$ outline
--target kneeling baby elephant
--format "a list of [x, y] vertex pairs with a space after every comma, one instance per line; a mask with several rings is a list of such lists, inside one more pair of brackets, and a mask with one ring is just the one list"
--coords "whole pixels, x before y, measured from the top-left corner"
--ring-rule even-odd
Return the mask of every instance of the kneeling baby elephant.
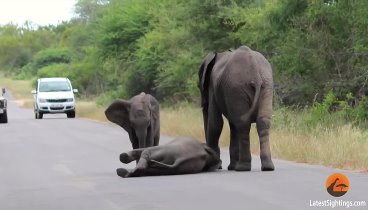
[[117, 174], [121, 177], [137, 177], [142, 176], [165, 175], [171, 175], [195, 173], [206, 171], [215, 171], [221, 165], [221, 161], [217, 153], [205, 144], [190, 138], [177, 138], [164, 145], [138, 149], [135, 149], [129, 152], [120, 154], [120, 161], [124, 163], [129, 163], [135, 160], [139, 160], [135, 169], [129, 170], [122, 168], [117, 168]]

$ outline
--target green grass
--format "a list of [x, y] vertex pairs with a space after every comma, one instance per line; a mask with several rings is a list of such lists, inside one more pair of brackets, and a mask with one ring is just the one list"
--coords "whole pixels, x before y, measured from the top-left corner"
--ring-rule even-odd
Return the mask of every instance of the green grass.
[[[310, 116], [310, 109], [296, 110], [280, 107], [274, 110], [273, 124], [270, 135], [270, 144], [273, 157], [293, 161], [306, 163], [323, 165], [331, 167], [353, 170], [368, 171], [368, 132], [353, 126], [350, 124], [343, 123], [341, 119], [332, 115], [323, 121], [324, 123], [318, 123], [312, 126], [305, 122]], [[163, 135], [178, 136], [189, 136], [204, 141], [204, 134], [201, 109], [197, 106], [192, 104], [182, 104], [174, 107], [161, 106], [161, 132]], [[11, 90], [21, 105], [29, 107], [32, 107], [31, 83], [28, 81], [21, 81], [4, 78], [0, 78], [0, 84]], [[99, 106], [93, 101], [77, 100], [77, 116], [106, 122], [107, 120], [104, 114], [105, 106]], [[259, 149], [258, 136], [253, 125], [251, 132], [251, 149], [254, 154], [259, 154]], [[229, 144], [229, 128], [225, 119], [224, 127], [219, 144], [227, 149]]]

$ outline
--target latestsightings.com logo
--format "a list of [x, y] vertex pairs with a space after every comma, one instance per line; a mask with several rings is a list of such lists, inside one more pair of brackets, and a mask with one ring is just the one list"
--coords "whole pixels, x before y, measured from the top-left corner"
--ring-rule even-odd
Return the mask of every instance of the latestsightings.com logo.
[[[344, 175], [339, 173], [337, 173], [330, 175], [327, 179], [325, 185], [326, 190], [331, 196], [336, 197], [341, 197], [343, 196], [349, 191], [350, 187], [350, 183], [348, 178]], [[315, 201], [310, 200], [310, 206], [313, 207], [329, 207], [333, 208], [338, 207], [343, 207], [347, 208], [354, 207], [366, 207], [367, 205], [366, 201], [354, 201], [338, 200], [334, 199], [336, 200], [313, 200]]]
[[326, 182], [326, 186], [327, 192], [331, 195], [335, 197], [340, 197], [344, 195], [348, 192], [350, 184], [350, 183], [348, 179], [345, 175], [339, 173], [335, 173], [328, 177], [327, 181]]

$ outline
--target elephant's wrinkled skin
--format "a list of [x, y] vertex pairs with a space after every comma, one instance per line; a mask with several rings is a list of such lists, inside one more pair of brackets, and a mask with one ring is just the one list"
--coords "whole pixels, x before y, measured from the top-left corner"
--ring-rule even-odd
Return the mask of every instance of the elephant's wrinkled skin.
[[129, 135], [130, 140], [132, 144], [133, 149], [142, 148], [153, 146], [157, 146], [159, 143], [160, 133], [159, 104], [157, 100], [152, 96], [148, 94], [142, 93], [133, 97], [129, 100], [124, 100], [120, 99], [116, 100], [105, 110], [105, 114], [108, 120], [117, 124], [127, 131]]
[[251, 127], [251, 123], [255, 121], [260, 142], [260, 156], [263, 171], [270, 171], [274, 170], [274, 165], [271, 159], [271, 155], [269, 143], [269, 131], [271, 124], [273, 89], [273, 85], [272, 68], [268, 61], [259, 53], [245, 46], [242, 46], [235, 50], [218, 53], [212, 53], [208, 54], [201, 66], [199, 72], [199, 86], [201, 94], [205, 133], [207, 144], [219, 154], [219, 149], [218, 142], [223, 126], [222, 114], [228, 119], [230, 127], [230, 164], [227, 170], [247, 171], [251, 170], [251, 160], [249, 132]]
[[147, 148], [136, 149], [126, 153], [122, 153], [120, 156], [120, 161], [124, 163], [129, 163], [135, 160], [139, 160], [135, 169], [129, 170], [122, 168], [117, 168], [117, 174], [122, 177], [135, 177], [142, 176], [165, 175], [174, 175], [181, 174], [198, 173], [204, 171], [213, 171], [217, 169], [221, 163], [219, 157], [215, 151], [214, 151], [205, 144], [190, 138], [177, 138], [166, 144]]

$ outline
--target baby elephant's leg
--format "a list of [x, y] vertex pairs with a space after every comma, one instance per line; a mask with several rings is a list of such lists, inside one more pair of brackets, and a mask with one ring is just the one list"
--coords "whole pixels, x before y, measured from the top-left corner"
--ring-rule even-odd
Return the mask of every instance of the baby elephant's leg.
[[129, 152], [120, 154], [120, 160], [121, 162], [126, 164], [131, 162], [135, 160], [139, 160], [143, 151], [144, 151], [144, 148], [140, 149], [136, 149]]
[[117, 168], [116, 171], [118, 176], [122, 177], [123, 178], [128, 177], [130, 173], [127, 169], [123, 168]]
[[125, 178], [128, 177], [135, 177], [144, 176], [147, 166], [147, 159], [149, 156], [149, 151], [145, 150], [141, 149], [143, 150], [134, 150], [130, 152], [126, 153], [122, 153], [120, 157], [121, 161], [130, 162], [137, 159], [138, 156], [139, 160], [137, 163], [137, 166], [133, 169], [132, 170], [128, 170], [123, 168], [118, 168], [116, 171], [118, 176]]
[[146, 175], [146, 171], [148, 164], [148, 160], [150, 152], [149, 150], [144, 150], [141, 154], [140, 158], [137, 164], [136, 168], [135, 168], [127, 175], [130, 177], [135, 177], [144, 176]]

